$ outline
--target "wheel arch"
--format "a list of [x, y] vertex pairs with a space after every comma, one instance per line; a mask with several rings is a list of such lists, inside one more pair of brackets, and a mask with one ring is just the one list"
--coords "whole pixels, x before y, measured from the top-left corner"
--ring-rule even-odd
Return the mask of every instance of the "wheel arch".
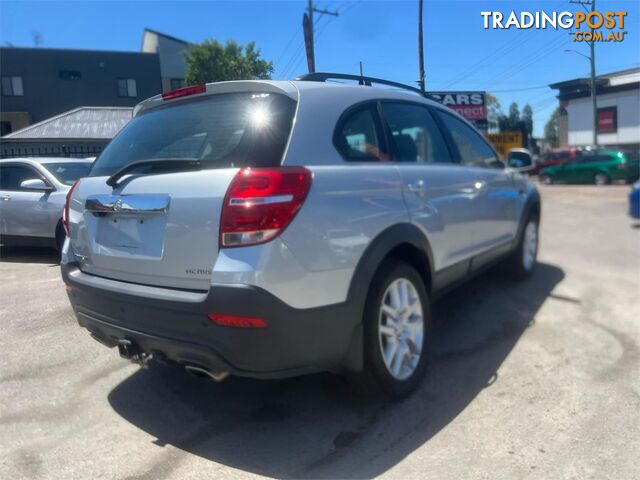
[[515, 245], [518, 243], [524, 230], [527, 220], [533, 216], [539, 223], [541, 219], [541, 200], [539, 192], [535, 189], [532, 189], [525, 202], [519, 222], [518, 229], [518, 233], [515, 239]]
[[408, 263], [416, 269], [423, 279], [427, 295], [431, 294], [433, 274], [433, 255], [431, 246], [425, 234], [416, 226], [410, 223], [401, 223], [389, 227], [378, 234], [365, 250], [358, 263], [351, 281], [348, 294], [348, 301], [353, 307], [353, 313], [358, 320], [356, 329], [352, 337], [349, 350], [345, 362], [345, 366], [348, 370], [359, 371], [363, 368], [363, 335], [362, 322], [365, 306], [371, 283], [383, 262], [389, 258], [395, 258]]
[[427, 292], [431, 290], [433, 274], [433, 255], [431, 246], [425, 234], [416, 226], [410, 223], [404, 223], [391, 226], [381, 232], [369, 245], [364, 252], [359, 261], [351, 281], [348, 298], [356, 301], [360, 296], [363, 301], [370, 284], [383, 261], [388, 258], [396, 258], [407, 262], [417, 269], [424, 281]]

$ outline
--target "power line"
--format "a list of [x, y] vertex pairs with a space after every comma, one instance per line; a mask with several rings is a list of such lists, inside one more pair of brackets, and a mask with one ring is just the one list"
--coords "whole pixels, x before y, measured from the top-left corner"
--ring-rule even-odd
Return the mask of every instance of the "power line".
[[[464, 70], [451, 81], [447, 84], [446, 89], [450, 88], [454, 85], [472, 76], [477, 72], [482, 70], [480, 67], [490, 61], [494, 61], [494, 57], [503, 56], [515, 49], [519, 47], [533, 34], [533, 30], [521, 30], [514, 39], [514, 41], [504, 44], [499, 48]], [[552, 10], [556, 10], [562, 6], [565, 2], [565, 0], [561, 0]]]
[[298, 35], [299, 33], [302, 29], [301, 25], [300, 27], [299, 27], [295, 30], [293, 35], [287, 43], [286, 46], [279, 56], [277, 60], [274, 63], [276, 66], [280, 64], [280, 62], [284, 57], [289, 50], [295, 39]]
[[548, 85], [540, 85], [542, 86], [529, 87], [510, 89], [492, 90], [494, 89], [490, 90], [489, 89], [490, 93], [499, 93], [516, 92], [521, 91], [534, 90], [546, 88], [550, 88], [549, 87]]

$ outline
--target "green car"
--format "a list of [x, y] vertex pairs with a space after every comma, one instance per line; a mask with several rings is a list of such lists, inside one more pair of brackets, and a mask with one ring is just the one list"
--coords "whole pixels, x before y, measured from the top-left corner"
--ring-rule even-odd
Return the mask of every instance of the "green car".
[[640, 166], [637, 154], [627, 154], [613, 150], [597, 149], [599, 150], [582, 151], [577, 153], [573, 161], [543, 169], [539, 176], [541, 182], [545, 184], [559, 183], [574, 184], [589, 184], [604, 185], [616, 181], [623, 181], [630, 183], [638, 179]]

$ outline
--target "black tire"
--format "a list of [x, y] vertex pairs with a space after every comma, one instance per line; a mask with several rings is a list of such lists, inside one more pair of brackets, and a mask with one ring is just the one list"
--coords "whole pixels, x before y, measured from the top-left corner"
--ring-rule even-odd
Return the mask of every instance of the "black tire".
[[[523, 280], [531, 276], [537, 263], [537, 257], [539, 242], [539, 219], [535, 216], [530, 215], [525, 222], [516, 248], [510, 256], [505, 260], [504, 265], [506, 271], [510, 277], [516, 280]], [[530, 223], [535, 226], [536, 240], [535, 252], [533, 256], [533, 262], [529, 264], [525, 259], [525, 247], [527, 239], [527, 229]]]
[[595, 185], [600, 186], [606, 185], [610, 183], [610, 178], [606, 173], [602, 172], [597, 172], [594, 176], [594, 177], [593, 181]]
[[[383, 262], [371, 283], [366, 302], [363, 319], [364, 367], [357, 384], [366, 393], [393, 399], [400, 399], [406, 397], [416, 389], [423, 378], [427, 365], [427, 341], [430, 322], [430, 310], [429, 299], [422, 278], [415, 269], [405, 262], [390, 259]], [[421, 304], [423, 324], [421, 350], [419, 360], [413, 371], [408, 378], [402, 380], [395, 378], [387, 367], [383, 358], [382, 349], [382, 341], [380, 337], [380, 320], [381, 310], [387, 288], [397, 279], [406, 279], [413, 285]], [[403, 360], [402, 365], [406, 365]]]
[[540, 183], [547, 185], [551, 185], [553, 184], [553, 180], [551, 176], [546, 174], [542, 174], [544, 175], [540, 175], [539, 178]]
[[59, 222], [56, 228], [55, 241], [57, 251], [60, 256], [62, 254], [62, 250], [66, 236], [66, 233], [63, 226], [61, 222]]

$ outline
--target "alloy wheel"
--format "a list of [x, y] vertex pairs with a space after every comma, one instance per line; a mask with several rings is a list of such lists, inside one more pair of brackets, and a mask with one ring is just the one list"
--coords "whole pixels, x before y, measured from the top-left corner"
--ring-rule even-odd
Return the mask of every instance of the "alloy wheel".
[[536, 260], [538, 243], [538, 228], [536, 222], [532, 221], [529, 221], [525, 229], [522, 248], [522, 256], [523, 265], [527, 271], [532, 269]]
[[379, 343], [383, 360], [388, 371], [392, 377], [398, 380], [406, 380], [412, 375], [418, 366], [423, 351], [424, 322], [422, 301], [415, 286], [407, 278], [399, 278], [391, 282], [384, 293], [379, 315]]

